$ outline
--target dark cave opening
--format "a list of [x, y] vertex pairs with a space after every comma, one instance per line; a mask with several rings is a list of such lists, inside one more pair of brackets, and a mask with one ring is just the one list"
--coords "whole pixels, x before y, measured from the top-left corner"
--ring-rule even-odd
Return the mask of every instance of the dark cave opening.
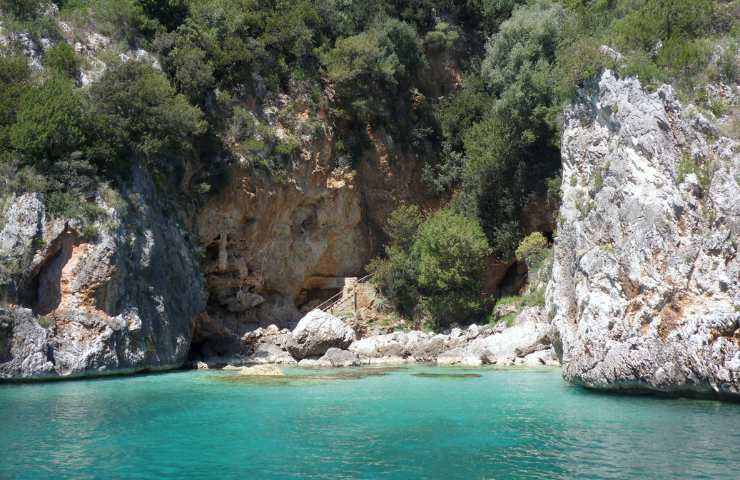
[[19, 303], [25, 307], [31, 309], [35, 315], [46, 315], [57, 309], [61, 301], [62, 295], [62, 272], [72, 256], [75, 238], [71, 232], [64, 232], [49, 248], [47, 257], [44, 261], [36, 270], [28, 281], [19, 290]]

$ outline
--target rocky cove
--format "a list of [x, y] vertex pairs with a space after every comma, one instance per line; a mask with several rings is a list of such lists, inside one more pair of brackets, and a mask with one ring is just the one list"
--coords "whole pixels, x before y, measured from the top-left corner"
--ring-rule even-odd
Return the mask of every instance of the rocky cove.
[[[0, 374], [9, 380], [96, 375], [176, 368], [186, 365], [271, 364], [328, 367], [434, 361], [440, 365], [552, 365], [562, 361], [565, 380], [600, 389], [648, 390], [736, 397], [740, 391], [740, 327], [737, 242], [740, 215], [737, 146], [700, 113], [681, 105], [667, 86], [649, 94], [633, 79], [620, 80], [608, 71], [567, 113], [563, 142], [563, 201], [558, 218], [552, 273], [547, 280], [547, 305], [521, 309], [512, 325], [470, 326], [435, 334], [421, 331], [357, 332], [347, 323], [317, 309], [300, 318], [296, 305], [311, 303], [305, 295], [335, 292], [345, 274], [359, 272], [373, 238], [362, 206], [352, 176], [340, 180], [311, 173], [305, 180], [321, 187], [290, 185], [262, 207], [228, 190], [203, 209], [199, 239], [190, 238], [164, 215], [145, 176], [136, 173], [131, 192], [140, 198], [139, 209], [120, 219], [114, 209], [96, 240], [85, 239], [73, 221], [47, 218], [39, 195], [18, 196], [7, 206], [0, 242], [3, 261], [18, 266], [14, 293], [20, 304], [1, 308]], [[701, 186], [696, 173], [679, 172], [686, 157], [712, 171], [711, 187]], [[194, 241], [206, 244], [207, 257], [198, 263], [189, 246]], [[247, 208], [270, 208], [274, 213], [241, 212]], [[101, 196], [91, 200], [106, 208], [106, 200]], [[254, 258], [271, 259], [256, 268]]]
[[[109, 8], [40, 1], [1, 6], [0, 41], [7, 87], [0, 200], [0, 377], [5, 380], [67, 378], [175, 369], [185, 366], [266, 363], [330, 366], [396, 362], [429, 362], [448, 365], [562, 364], [564, 379], [588, 388], [737, 397], [740, 391], [740, 300], [737, 237], [740, 223], [738, 175], [736, 46], [721, 39], [734, 24], [729, 9], [709, 1], [672, 5], [676, 18], [709, 18], [711, 25], [682, 25], [687, 32], [715, 32], [713, 47], [703, 53], [701, 74], [676, 76], [661, 55], [671, 55], [671, 27], [644, 53], [622, 38], [625, 25], [655, 8], [648, 0], [623, 19], [609, 8], [597, 15], [614, 20], [612, 35], [583, 55], [570, 52], [561, 21], [588, 14], [550, 2], [520, 2], [495, 13], [461, 9], [419, 7], [415, 17], [388, 7], [386, 22], [365, 19], [356, 33], [334, 31], [328, 44], [297, 56], [281, 51], [268, 36], [251, 39], [296, 68], [288, 76], [264, 56], [242, 65], [223, 38], [242, 39], [214, 13], [240, 5], [130, 5], [128, 22], [117, 22]], [[362, 305], [339, 312], [314, 309], [328, 298], [358, 296]], [[544, 66], [547, 81], [522, 84], [519, 70]], [[515, 253], [534, 237], [541, 256], [537, 266]], [[631, 74], [643, 53], [663, 75]], [[68, 113], [54, 132], [39, 131], [57, 110]], [[480, 65], [480, 79], [460, 57], [466, 47]], [[388, 222], [414, 219], [419, 223], [393, 234]], [[530, 53], [525, 66], [515, 56], [517, 41]], [[355, 66], [357, 49], [378, 60]], [[209, 35], [192, 37], [185, 19]], [[578, 74], [570, 83], [558, 83], [569, 68]], [[592, 65], [570, 65], [579, 56], [591, 57]], [[373, 287], [354, 282], [374, 272]], [[526, 109], [525, 96], [544, 103]], [[140, 25], [124, 33], [117, 24]], [[344, 23], [334, 18], [324, 30]], [[278, 10], [265, 6], [265, 19]], [[379, 101], [368, 111], [367, 98]]]
[[413, 0], [0, 0], [0, 478], [37, 479], [303, 478], [736, 479], [740, 466], [740, 262], [737, 255], [740, 229], [740, 11], [737, 0]]

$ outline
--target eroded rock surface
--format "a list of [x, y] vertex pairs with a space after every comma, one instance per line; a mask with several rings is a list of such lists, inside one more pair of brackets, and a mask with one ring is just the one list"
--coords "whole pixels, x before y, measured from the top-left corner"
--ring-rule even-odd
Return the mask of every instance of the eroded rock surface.
[[667, 85], [650, 94], [634, 79], [619, 80], [606, 71], [597, 86], [583, 93], [582, 101], [567, 112], [562, 142], [563, 168], [562, 197], [552, 279], [548, 289], [548, 304], [565, 379], [594, 388], [647, 390], [740, 396], [740, 263], [737, 257], [737, 238], [740, 225], [740, 159], [735, 141], [721, 137], [711, 121], [692, 107], [683, 108]]
[[96, 375], [178, 367], [185, 361], [190, 345], [192, 320], [205, 306], [203, 281], [183, 232], [156, 201], [153, 184], [138, 170], [134, 175], [132, 185], [124, 194], [133, 199], [126, 213], [117, 212], [100, 196], [92, 200], [106, 213], [94, 225], [95, 232], [87, 231], [77, 220], [49, 218], [40, 195], [26, 194], [15, 199], [5, 213], [5, 223], [0, 233], [0, 273], [6, 306], [0, 310], [0, 378], [24, 378]]

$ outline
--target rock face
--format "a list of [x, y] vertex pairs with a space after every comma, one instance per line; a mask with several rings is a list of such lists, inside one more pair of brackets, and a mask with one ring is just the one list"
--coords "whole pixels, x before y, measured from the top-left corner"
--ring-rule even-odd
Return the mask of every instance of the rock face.
[[635, 79], [619, 80], [607, 71], [596, 86], [583, 93], [582, 101], [567, 112], [562, 142], [563, 168], [562, 197], [552, 274], [547, 297], [555, 341], [566, 379], [592, 388], [683, 392], [740, 397], [740, 265], [737, 254], [740, 219], [740, 162], [735, 141], [721, 137], [712, 122], [692, 108], [682, 108], [667, 85], [650, 94]]
[[4, 225], [0, 233], [0, 280], [6, 306], [0, 309], [0, 378], [21, 378], [96, 375], [178, 367], [185, 361], [190, 345], [192, 319], [206, 307], [203, 282], [183, 232], [156, 201], [153, 185], [141, 172], [135, 172], [131, 188], [123, 193], [132, 200], [126, 213], [118, 213], [101, 197], [92, 199], [104, 213], [91, 232], [76, 220], [50, 218], [43, 206], [43, 198], [36, 194], [26, 194], [15, 199], [6, 211]]
[[323, 311], [317, 309], [310, 312], [302, 318], [291, 334], [292, 342], [287, 346], [288, 350], [294, 358], [299, 360], [308, 357], [316, 357], [324, 355], [330, 347], [342, 349], [348, 348], [355, 338], [355, 331], [339, 319]]
[[354, 169], [347, 166], [350, 160], [336, 148], [342, 136], [321, 111], [294, 112], [295, 105], [315, 103], [306, 99], [281, 95], [262, 99], [268, 107], [251, 112], [257, 120], [280, 136], [291, 136], [299, 146], [300, 155], [281, 176], [267, 174], [252, 167], [247, 158], [230, 167], [229, 182], [209, 198], [194, 220], [201, 247], [206, 254], [202, 264], [209, 294], [207, 314], [200, 319], [196, 334], [196, 342], [226, 355], [235, 353], [236, 341], [252, 329], [271, 324], [293, 329], [302, 315], [343, 288], [341, 278], [361, 276], [368, 261], [378, 253], [384, 236], [382, 228], [389, 213], [403, 201], [433, 207], [422, 181], [423, 160], [398, 151], [388, 133], [368, 131], [373, 143], [358, 159]]

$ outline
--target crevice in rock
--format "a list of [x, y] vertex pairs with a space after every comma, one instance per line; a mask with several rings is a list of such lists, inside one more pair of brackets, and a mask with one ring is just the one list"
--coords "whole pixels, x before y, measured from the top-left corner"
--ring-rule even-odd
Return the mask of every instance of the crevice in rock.
[[35, 269], [30, 278], [20, 290], [19, 295], [20, 304], [32, 310], [35, 315], [46, 315], [56, 310], [62, 300], [61, 282], [63, 269], [72, 256], [74, 247], [77, 242], [77, 237], [73, 232], [66, 230], [52, 242], [47, 251], [45, 260]]

